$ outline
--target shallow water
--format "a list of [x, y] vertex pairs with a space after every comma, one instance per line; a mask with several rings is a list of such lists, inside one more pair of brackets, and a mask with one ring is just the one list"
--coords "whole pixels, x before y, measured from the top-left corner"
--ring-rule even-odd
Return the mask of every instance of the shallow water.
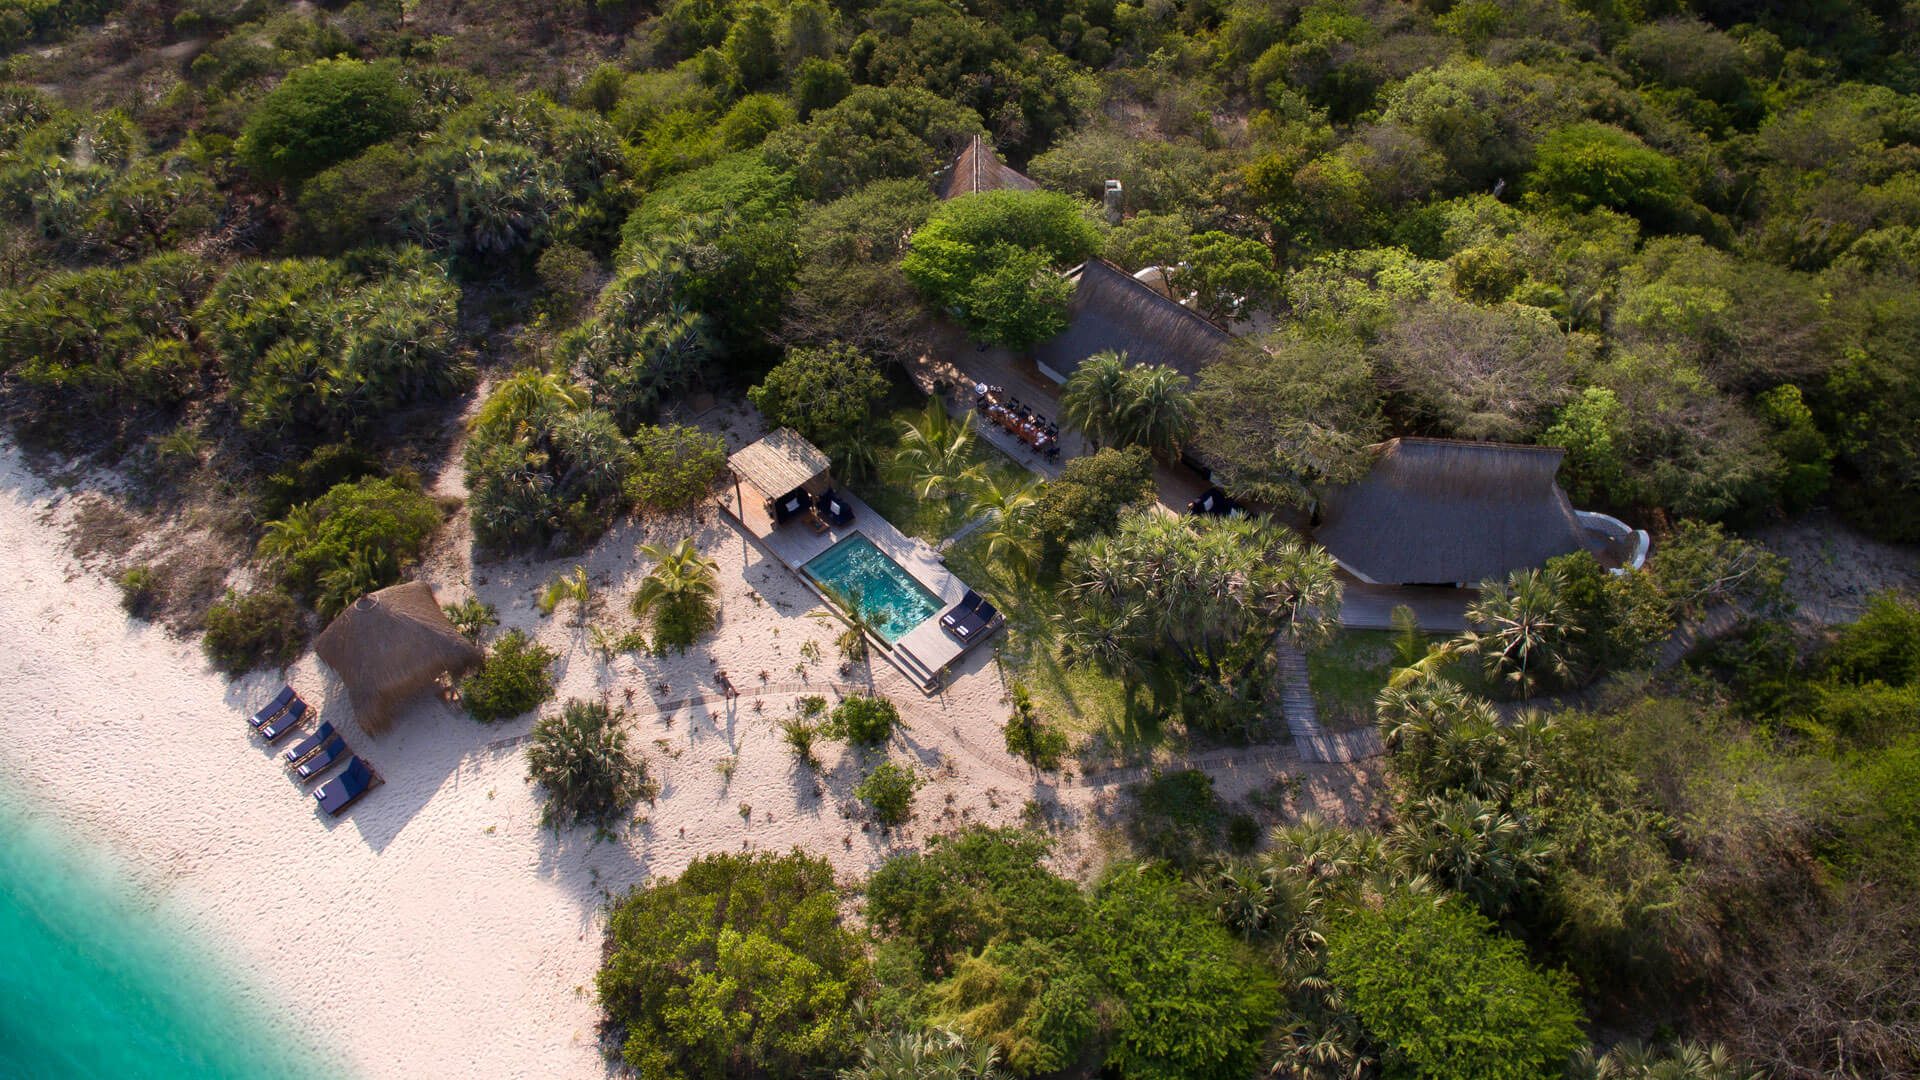
[[227, 969], [183, 937], [164, 911], [142, 902], [132, 877], [105, 853], [91, 849], [43, 813], [32, 812], [17, 785], [0, 771], [0, 1078], [138, 1078], [155, 1080], [309, 1076], [297, 1031], [297, 1002], [274, 1002], [266, 1009]]

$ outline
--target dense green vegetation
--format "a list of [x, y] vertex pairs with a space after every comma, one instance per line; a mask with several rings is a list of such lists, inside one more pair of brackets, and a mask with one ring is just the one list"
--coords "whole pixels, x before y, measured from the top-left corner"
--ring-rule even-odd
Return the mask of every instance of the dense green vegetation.
[[[318, 618], [405, 574], [449, 514], [418, 481], [457, 456], [481, 555], [550, 557], [586, 549], [626, 516], [696, 508], [725, 464], [706, 396], [739, 395], [818, 440], [873, 509], [931, 543], [974, 525], [947, 557], [1007, 615], [1008, 749], [1034, 765], [1272, 735], [1275, 643], [1319, 644], [1341, 598], [1325, 556], [1266, 519], [1189, 524], [1144, 514], [1159, 468], [1190, 458], [1242, 503], [1309, 513], [1320, 491], [1359, 476], [1377, 439], [1416, 434], [1560, 446], [1571, 498], [1656, 533], [1647, 569], [1619, 576], [1579, 554], [1483, 586], [1467, 635], [1317, 656], [1314, 678], [1379, 725], [1390, 756], [1372, 824], [1352, 829], [1221, 798], [1201, 771], [1169, 768], [1127, 799], [1130, 854], [1084, 885], [1054, 875], [1037, 833], [964, 833], [887, 863], [866, 890], [870, 941], [840, 924], [827, 865], [801, 856], [712, 858], [621, 901], [599, 990], [630, 1065], [645, 1076], [892, 1075], [951, 1058], [942, 1075], [1371, 1076], [1899, 1075], [1920, 1069], [1914, 1006], [1920, 618], [1910, 597], [1881, 597], [1857, 624], [1824, 635], [1787, 620], [1783, 565], [1742, 535], [1758, 522], [1822, 508], [1885, 540], [1920, 543], [1920, 23], [1900, 4], [1744, 5], [1538, 0], [1003, 4], [992, 0], [684, 0], [548, 5], [7, 0], [0, 15], [0, 410], [20, 441], [126, 474], [138, 505], [212, 524], [264, 586], [201, 601], [207, 656], [228, 672], [291, 661]], [[1056, 271], [1096, 254], [1131, 272], [1159, 265], [1172, 291], [1243, 334], [1190, 385], [1171, 370], [1085, 357], [1057, 419], [1105, 447], [1038, 484], [901, 376], [929, 348], [1030, 347], [1061, 327], [1069, 290]], [[610, 821], [639, 794], [613, 718], [570, 708], [542, 724], [556, 814]], [[715, 623], [713, 567], [689, 545], [660, 545], [633, 607], [653, 651], [687, 650]], [[476, 717], [516, 716], [551, 698], [551, 654], [510, 632], [462, 689]], [[929, 180], [977, 135], [1041, 186], [936, 202]], [[850, 698], [832, 717], [796, 714], [785, 736], [806, 762], [817, 735], [881, 744], [898, 729], [876, 699]], [[1674, 628], [1730, 612], [1736, 627], [1677, 667], [1656, 670]], [[884, 765], [862, 780], [876, 815], [909, 815], [914, 773]], [[159, 567], [124, 577], [130, 609], [180, 594]], [[1098, 203], [1110, 178], [1124, 186], [1116, 224]], [[1657, 1044], [1586, 1047], [1622, 1031]], [[1252, 810], [1283, 826], [1260, 842]]]

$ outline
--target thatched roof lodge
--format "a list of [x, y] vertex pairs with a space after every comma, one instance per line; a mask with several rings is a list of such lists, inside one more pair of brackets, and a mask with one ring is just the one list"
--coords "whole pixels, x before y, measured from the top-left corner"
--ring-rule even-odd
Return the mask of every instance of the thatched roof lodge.
[[1004, 162], [980, 135], [975, 135], [949, 168], [936, 178], [936, 192], [941, 200], [979, 192], [1001, 190], [1036, 190], [1039, 185]]
[[1229, 334], [1205, 318], [1103, 259], [1092, 259], [1066, 273], [1075, 288], [1067, 310], [1068, 326], [1063, 333], [1033, 348], [1033, 358], [1041, 373], [1063, 384], [1086, 358], [1105, 350], [1126, 353], [1131, 363], [1169, 366], [1192, 378], [1218, 355], [1231, 339]]
[[1372, 471], [1360, 481], [1328, 492], [1321, 502], [1314, 538], [1353, 576], [1369, 584], [1471, 586], [1584, 548], [1587, 533], [1555, 476], [1565, 452], [1558, 448], [1408, 437], [1378, 444]]
[[362, 597], [334, 619], [316, 641], [316, 653], [344, 681], [358, 724], [373, 735], [386, 731], [397, 708], [408, 699], [434, 685], [443, 675], [458, 676], [476, 667], [484, 657], [480, 649], [460, 635], [447, 618], [429, 586], [417, 581], [398, 584]]

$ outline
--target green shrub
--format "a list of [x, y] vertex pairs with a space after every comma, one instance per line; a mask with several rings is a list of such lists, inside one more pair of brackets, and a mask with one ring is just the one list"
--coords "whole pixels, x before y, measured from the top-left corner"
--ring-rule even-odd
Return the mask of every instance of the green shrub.
[[559, 657], [556, 652], [535, 642], [521, 630], [507, 631], [494, 645], [478, 669], [461, 681], [460, 690], [467, 712], [482, 723], [490, 723], [522, 715], [551, 699], [556, 694], [550, 665]]
[[796, 347], [755, 386], [748, 390], [749, 401], [762, 413], [770, 427], [789, 427], [834, 457], [837, 463], [846, 461], [848, 445], [875, 437], [874, 408], [887, 394], [888, 384], [875, 361], [849, 345], [837, 343], [821, 347]]
[[1135, 808], [1127, 823], [1127, 832], [1141, 852], [1185, 870], [1196, 866], [1219, 846], [1222, 810], [1209, 775], [1198, 770], [1190, 769], [1158, 774], [1135, 787]]
[[645, 759], [629, 751], [619, 712], [610, 712], [606, 703], [570, 699], [558, 715], [543, 717], [533, 726], [528, 754], [528, 778], [547, 792], [542, 822], [558, 826], [575, 820], [604, 826], [642, 800], [650, 801], [658, 794], [658, 785], [650, 780]]
[[1073, 290], [1065, 280], [1050, 272], [1080, 262], [1099, 248], [1100, 233], [1082, 205], [1069, 196], [1049, 192], [996, 191], [962, 196], [944, 203], [914, 235], [901, 269], [936, 304], [957, 311], [962, 322], [981, 339], [1022, 349], [1059, 334], [1065, 327], [1065, 308]]
[[805, 1076], [850, 1061], [862, 1035], [854, 1007], [867, 983], [867, 964], [862, 940], [841, 924], [833, 870], [826, 860], [796, 852], [782, 857], [767, 853], [710, 855], [696, 860], [675, 880], [660, 880], [632, 889], [611, 908], [604, 962], [596, 981], [598, 996], [628, 1066], [647, 1077], [711, 1080], [740, 1076]]
[[879, 746], [888, 741], [896, 729], [904, 727], [896, 706], [888, 699], [875, 695], [855, 695], [842, 700], [832, 711], [821, 732], [829, 737], [862, 746]]
[[322, 60], [291, 72], [251, 113], [237, 147], [242, 162], [268, 180], [299, 182], [408, 128], [418, 99], [402, 81], [396, 64], [368, 63], [345, 58]]
[[635, 506], [662, 512], [688, 509], [710, 493], [726, 467], [726, 451], [722, 438], [684, 425], [645, 426], [634, 432], [631, 470], [627, 483], [628, 497]]
[[1114, 1075], [1132, 1080], [1238, 1080], [1253, 1073], [1266, 1036], [1280, 1007], [1280, 995], [1274, 975], [1221, 927], [1204, 907], [1185, 897], [1181, 882], [1169, 873], [1124, 865], [1111, 872], [1097, 889], [1093, 912], [1093, 933], [1103, 977], [1120, 1000], [1105, 1064]]
[[890, 828], [903, 824], [911, 817], [915, 791], [923, 781], [914, 771], [885, 760], [874, 767], [853, 790], [853, 794], [872, 808], [875, 818], [883, 827]]
[[137, 618], [146, 619], [162, 597], [161, 583], [152, 566], [141, 565], [130, 568], [116, 579], [121, 591], [122, 608], [129, 614]]
[[470, 596], [457, 603], [443, 605], [443, 610], [456, 630], [469, 640], [477, 644], [486, 630], [498, 625], [498, 615], [494, 605], [482, 601], [475, 597]]
[[1361, 908], [1328, 932], [1327, 974], [1344, 993], [1349, 1007], [1380, 1046], [1384, 1075], [1429, 1077], [1435, 1080], [1534, 1080], [1561, 1076], [1573, 1052], [1585, 1043], [1571, 979], [1562, 972], [1535, 969], [1521, 944], [1496, 932], [1491, 922], [1461, 902], [1436, 903], [1433, 896], [1401, 893], [1377, 908]]
[[1011, 689], [1012, 713], [1004, 727], [1005, 744], [1008, 753], [1026, 760], [1035, 769], [1046, 771], [1058, 770], [1068, 746], [1067, 735], [1038, 714], [1027, 688], [1017, 683]]
[[321, 616], [330, 618], [359, 597], [396, 582], [441, 521], [438, 505], [411, 484], [397, 478], [371, 477], [336, 485], [319, 499], [293, 507], [285, 518], [268, 524], [258, 549], [289, 590], [310, 599]]
[[565, 378], [530, 369], [506, 379], [494, 389], [474, 421], [464, 460], [475, 538], [486, 548], [498, 551], [525, 551], [543, 546], [573, 551], [596, 540], [627, 507], [627, 483], [633, 463], [630, 446], [608, 413], [588, 407], [586, 392]]
[[222, 672], [235, 676], [266, 666], [284, 667], [297, 659], [305, 642], [306, 628], [299, 606], [289, 594], [276, 588], [239, 595], [230, 592], [206, 612], [203, 648], [210, 661]]
[[351, 443], [331, 443], [317, 448], [297, 465], [272, 473], [265, 479], [256, 512], [260, 519], [270, 521], [283, 517], [295, 505], [317, 499], [338, 485], [384, 473], [380, 461], [372, 452]]

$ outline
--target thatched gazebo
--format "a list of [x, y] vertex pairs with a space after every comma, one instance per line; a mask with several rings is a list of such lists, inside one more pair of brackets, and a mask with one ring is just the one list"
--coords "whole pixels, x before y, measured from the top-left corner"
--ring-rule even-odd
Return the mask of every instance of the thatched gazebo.
[[316, 642], [316, 653], [344, 681], [359, 725], [373, 735], [385, 732], [398, 705], [435, 684], [442, 675], [458, 676], [476, 667], [484, 657], [481, 650], [462, 636], [448, 620], [428, 585], [414, 580], [373, 592], [352, 604], [328, 625]]
[[812, 505], [813, 497], [824, 495], [832, 488], [829, 457], [789, 427], [782, 427], [731, 455], [727, 462], [736, 482], [736, 499], [740, 481], [752, 486], [766, 499], [769, 516], [778, 524], [807, 511]]

